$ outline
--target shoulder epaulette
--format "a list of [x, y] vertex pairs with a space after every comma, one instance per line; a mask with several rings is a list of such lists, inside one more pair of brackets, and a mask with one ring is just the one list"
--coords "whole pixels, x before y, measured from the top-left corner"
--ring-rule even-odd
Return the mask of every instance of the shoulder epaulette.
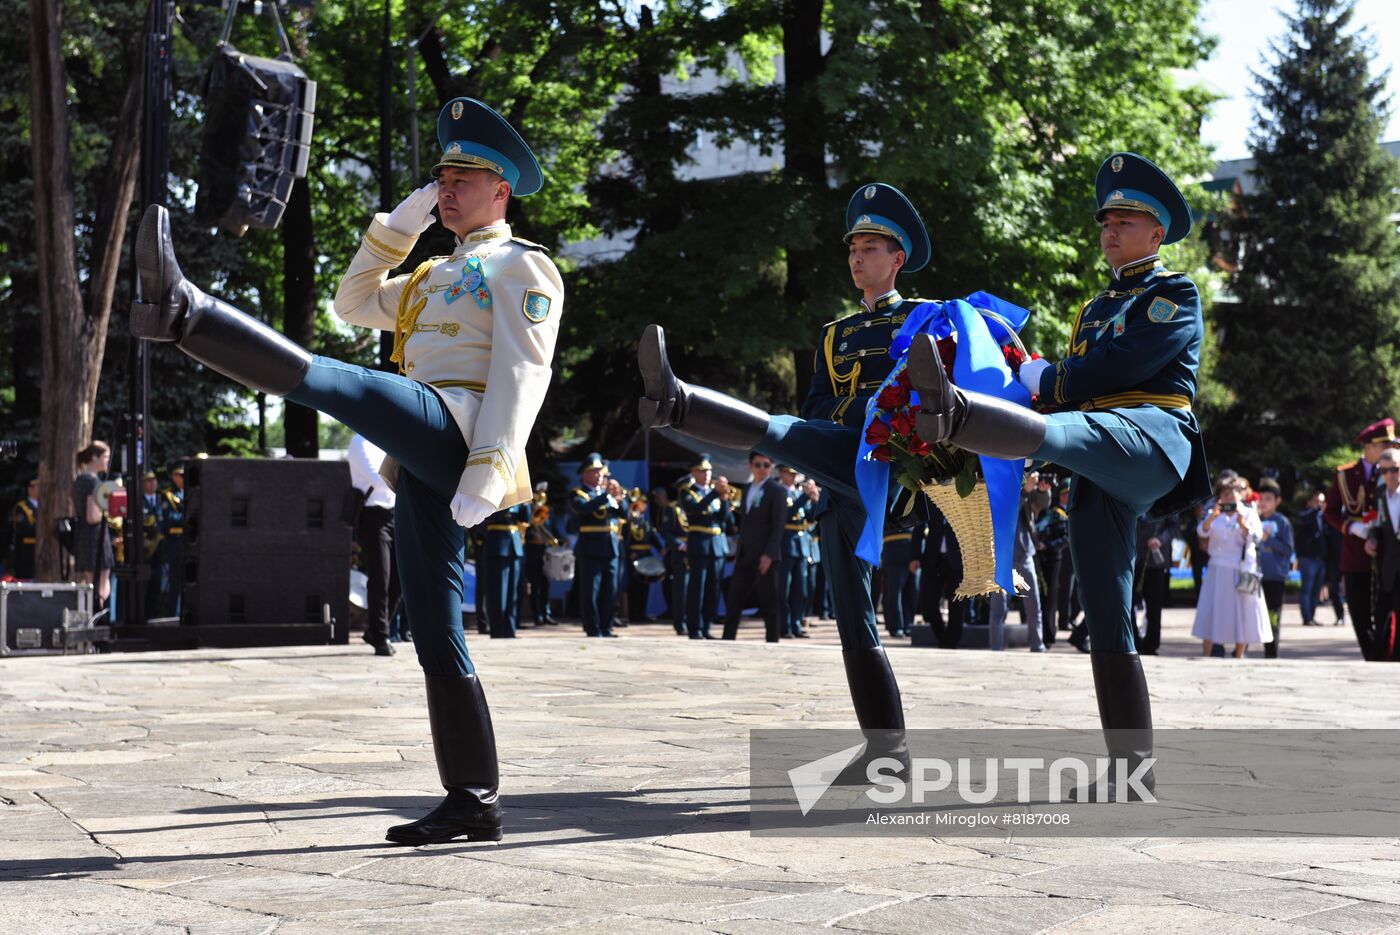
[[509, 239], [526, 247], [533, 250], [537, 250], [549, 254], [550, 249], [542, 245], [514, 235], [512, 235]]

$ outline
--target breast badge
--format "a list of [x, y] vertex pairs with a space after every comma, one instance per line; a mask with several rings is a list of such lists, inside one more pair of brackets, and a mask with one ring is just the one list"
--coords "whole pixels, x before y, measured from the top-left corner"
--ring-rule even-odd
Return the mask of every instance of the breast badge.
[[491, 303], [491, 294], [485, 281], [480, 258], [475, 256], [469, 256], [463, 266], [461, 275], [448, 289], [444, 296], [444, 301], [449, 305], [462, 296], [470, 293], [474, 294], [479, 306], [483, 308], [489, 307]]

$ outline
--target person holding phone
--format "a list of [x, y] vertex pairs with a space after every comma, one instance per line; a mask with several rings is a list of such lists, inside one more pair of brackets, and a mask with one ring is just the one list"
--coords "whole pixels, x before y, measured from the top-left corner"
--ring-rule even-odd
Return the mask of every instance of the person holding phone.
[[1208, 541], [1210, 559], [1198, 603], [1192, 635], [1202, 640], [1204, 656], [1210, 656], [1215, 645], [1233, 643], [1235, 658], [1243, 658], [1248, 644], [1269, 642], [1272, 636], [1262, 592], [1245, 593], [1237, 587], [1237, 571], [1257, 571], [1257, 546], [1264, 536], [1261, 522], [1255, 510], [1241, 499], [1246, 484], [1237, 476], [1225, 476], [1217, 482], [1215, 504], [1198, 525], [1198, 538]]

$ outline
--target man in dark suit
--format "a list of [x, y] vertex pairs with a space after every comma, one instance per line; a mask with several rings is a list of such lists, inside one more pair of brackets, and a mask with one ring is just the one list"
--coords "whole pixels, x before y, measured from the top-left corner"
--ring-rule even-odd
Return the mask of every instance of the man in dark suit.
[[782, 560], [782, 543], [787, 514], [787, 489], [773, 477], [773, 462], [770, 457], [755, 451], [750, 454], [749, 462], [753, 480], [740, 501], [738, 553], [726, 598], [726, 614], [723, 639], [736, 640], [741, 610], [754, 587], [758, 588], [760, 608], [765, 623], [766, 641], [779, 642], [781, 633], [776, 586], [776, 572]]
[[1364, 547], [1366, 554], [1375, 559], [1375, 573], [1378, 577], [1378, 596], [1371, 636], [1372, 654], [1367, 658], [1376, 661], [1397, 661], [1396, 614], [1400, 606], [1400, 452], [1388, 448], [1379, 457], [1375, 468], [1381, 479], [1376, 492], [1376, 520]]

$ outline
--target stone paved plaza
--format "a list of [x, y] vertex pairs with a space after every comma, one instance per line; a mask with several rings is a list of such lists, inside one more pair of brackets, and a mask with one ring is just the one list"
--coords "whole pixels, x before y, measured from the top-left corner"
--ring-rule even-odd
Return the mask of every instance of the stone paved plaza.
[[[0, 660], [0, 919], [15, 933], [404, 933], [430, 932], [785, 933], [820, 929], [883, 933], [1239, 933], [1400, 932], [1400, 839], [1107, 839], [987, 837], [752, 838], [746, 825], [748, 730], [755, 727], [854, 726], [830, 623], [814, 640], [765, 646], [754, 623], [738, 644], [692, 642], [671, 636], [667, 625], [633, 627], [619, 640], [583, 640], [570, 628], [526, 632], [515, 642], [469, 638], [496, 718], [508, 826], [504, 842], [401, 849], [382, 844], [384, 827], [419, 815], [439, 798], [418, 669], [410, 651], [376, 660], [363, 645]], [[1291, 628], [1285, 661], [1195, 659], [1187, 611], [1170, 614], [1163, 656], [1145, 659], [1159, 727], [1395, 727], [1400, 668], [1356, 662], [1348, 628]], [[890, 648], [912, 727], [1097, 727], [1088, 659], [1061, 643], [1048, 655]]]

